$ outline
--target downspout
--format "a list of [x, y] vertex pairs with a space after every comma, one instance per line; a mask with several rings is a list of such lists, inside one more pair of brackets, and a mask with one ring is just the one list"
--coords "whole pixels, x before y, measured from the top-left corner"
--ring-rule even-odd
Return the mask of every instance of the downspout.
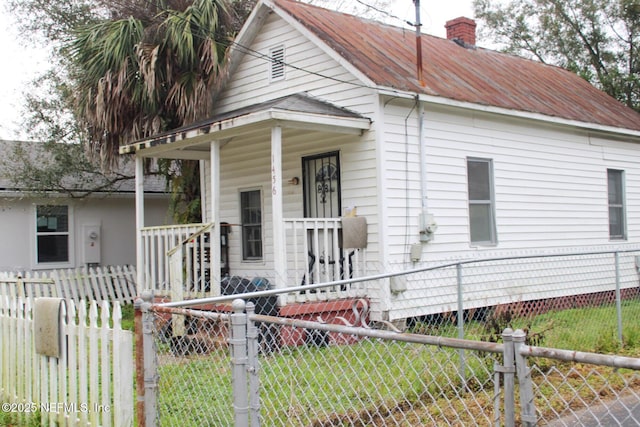
[[[417, 110], [418, 114], [418, 138], [420, 178], [421, 211], [419, 217], [419, 228], [420, 242], [426, 243], [432, 240], [437, 227], [433, 214], [429, 213], [428, 206], [428, 184], [426, 158], [427, 150], [424, 129], [424, 105], [420, 102], [418, 94], [416, 96], [416, 102], [418, 106]], [[412, 259], [415, 258], [412, 252]]]
[[419, 99], [419, 95], [416, 95], [418, 130], [418, 139], [420, 175], [420, 184], [421, 206], [421, 213], [428, 213], [428, 204], [427, 181], [426, 158], [425, 160], [426, 149], [424, 139], [424, 107]]
[[[424, 107], [419, 98], [419, 94], [416, 94], [417, 116], [417, 128], [419, 155], [421, 211], [418, 220], [419, 240], [423, 243], [431, 241], [437, 226], [433, 217], [428, 211], [427, 171], [426, 166], [426, 142], [424, 136]], [[415, 5], [416, 21], [415, 25], [416, 29], [417, 77], [421, 87], [425, 86], [423, 73], [422, 54], [420, 7], [420, 0], [414, 0]], [[416, 244], [411, 247], [411, 260], [414, 262], [420, 261], [422, 250], [421, 244]]]

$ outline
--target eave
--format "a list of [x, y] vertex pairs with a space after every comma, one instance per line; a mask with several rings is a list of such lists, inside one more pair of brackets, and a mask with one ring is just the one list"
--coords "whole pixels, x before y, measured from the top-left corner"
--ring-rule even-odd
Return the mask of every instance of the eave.
[[271, 108], [218, 120], [214, 119], [190, 126], [185, 127], [126, 145], [120, 147], [120, 154], [136, 154], [145, 157], [198, 160], [205, 160], [210, 158], [209, 149], [209, 142], [216, 140], [226, 140], [266, 130], [275, 127], [303, 129], [313, 131], [358, 135], [370, 128], [371, 124], [370, 120], [361, 116], [353, 115], [335, 115], [298, 111], [294, 111], [277, 108]]
[[585, 122], [531, 112], [510, 109], [455, 100], [436, 96], [432, 96], [405, 91], [399, 91], [393, 88], [383, 88], [379, 90], [379, 95], [397, 98], [410, 99], [415, 100], [417, 95], [420, 101], [429, 104], [460, 108], [465, 110], [482, 112], [515, 118], [538, 121], [544, 123], [571, 127], [584, 130], [590, 132], [600, 133], [610, 135], [615, 135], [620, 138], [627, 138], [640, 139], [640, 131], [630, 129]]

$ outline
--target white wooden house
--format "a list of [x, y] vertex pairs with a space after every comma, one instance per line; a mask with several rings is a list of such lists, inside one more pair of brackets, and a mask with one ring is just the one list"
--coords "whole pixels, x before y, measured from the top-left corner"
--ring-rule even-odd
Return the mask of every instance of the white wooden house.
[[[418, 267], [432, 261], [505, 252], [640, 242], [640, 167], [640, 115], [564, 69], [476, 47], [474, 22], [463, 17], [449, 22], [447, 39], [424, 35], [420, 40], [422, 63], [417, 65], [416, 34], [405, 28], [398, 28], [289, 0], [260, 0], [230, 50], [227, 73], [210, 119], [120, 147], [121, 154], [135, 154], [139, 173], [144, 158], [198, 159], [202, 162], [205, 223], [169, 229], [149, 228], [142, 218], [146, 208], [138, 192], [139, 285], [169, 294], [169, 282], [217, 295], [222, 274], [266, 277], [277, 289]], [[378, 281], [336, 289], [332, 298], [369, 297], [373, 319], [391, 319], [430, 313], [449, 303], [432, 298], [433, 284]], [[211, 268], [207, 276], [194, 272], [188, 287], [183, 283], [184, 273]], [[168, 252], [173, 253], [177, 274], [170, 280]], [[206, 257], [195, 250], [210, 246], [210, 264], [198, 262]], [[305, 301], [315, 296], [303, 294], [296, 298]]]
[[[135, 192], [133, 179], [124, 180], [108, 191], [96, 192], [88, 197], [78, 197], [59, 191], [36, 192], [24, 185], [14, 183], [11, 164], [3, 162], [0, 172], [0, 272], [21, 272], [35, 270], [69, 269], [90, 266], [112, 266], [135, 265]], [[144, 197], [147, 206], [146, 220], [149, 225], [165, 225], [171, 219], [168, 210], [169, 203], [163, 182], [156, 178], [147, 180]], [[48, 155], [40, 143], [17, 141], [0, 141], [0, 152], [6, 159], [18, 144], [30, 158], [44, 160]], [[96, 188], [95, 183], [89, 178], [82, 180], [67, 183], [77, 190], [77, 194]]]

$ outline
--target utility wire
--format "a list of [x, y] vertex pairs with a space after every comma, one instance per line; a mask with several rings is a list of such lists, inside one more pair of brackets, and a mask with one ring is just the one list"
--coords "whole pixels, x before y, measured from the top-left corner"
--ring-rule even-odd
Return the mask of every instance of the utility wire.
[[335, 77], [329, 76], [300, 67], [294, 65], [285, 61], [276, 60], [271, 57], [270, 56], [252, 49], [239, 43], [233, 41], [229, 43], [221, 42], [220, 43], [228, 47], [232, 46], [236, 46], [241, 52], [258, 59], [264, 60], [267, 62], [281, 64], [289, 68], [309, 74], [334, 81], [340, 83], [348, 84], [356, 87], [367, 88], [371, 89], [371, 86], [356, 82], [340, 79]]
[[361, 0], [356, 0], [356, 2], [366, 7], [384, 15], [390, 18], [395, 19], [401, 22], [403, 22], [415, 28], [416, 24], [416, 23], [407, 20], [399, 17], [379, 8], [375, 6], [368, 4]]
[[[193, 32], [194, 36], [204, 39], [208, 37], [212, 38], [214, 42], [223, 46], [228, 47], [234, 46], [240, 50], [243, 53], [258, 59], [263, 60], [269, 63], [276, 63], [281, 64], [289, 68], [326, 79], [341, 83], [363, 88], [371, 89], [371, 86], [356, 82], [341, 79], [316, 72], [300, 67], [294, 65], [285, 61], [276, 61], [270, 56], [243, 45], [235, 41], [225, 41], [217, 40], [215, 33], [208, 31], [204, 33], [203, 28], [197, 27], [195, 32]], [[175, 10], [167, 9], [163, 11], [171, 14], [178, 19], [182, 19], [185, 23], [188, 22], [182, 15], [179, 15]], [[359, 0], [355, 0], [366, 6], [379, 11], [378, 9], [364, 3]], [[157, 7], [149, 0], [142, 0], [151, 6]], [[382, 12], [392, 17], [394, 17], [386, 12]]]

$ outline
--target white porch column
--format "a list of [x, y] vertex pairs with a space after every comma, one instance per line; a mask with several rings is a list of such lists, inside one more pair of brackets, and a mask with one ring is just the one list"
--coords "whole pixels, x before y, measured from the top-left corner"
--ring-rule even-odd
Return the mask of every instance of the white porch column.
[[209, 194], [210, 212], [211, 217], [207, 220], [214, 224], [211, 234], [210, 251], [210, 288], [214, 295], [219, 295], [220, 291], [219, 283], [221, 279], [220, 275], [221, 263], [220, 238], [220, 205], [219, 201], [220, 197], [220, 141], [214, 139], [210, 146], [210, 190]]
[[280, 288], [285, 286], [284, 280], [286, 280], [285, 239], [283, 215], [282, 174], [282, 128], [278, 126], [273, 126], [271, 133], [271, 175], [272, 186], [271, 190], [272, 196], [272, 215], [273, 249], [275, 280], [275, 287]]
[[146, 277], [144, 273], [146, 270], [146, 261], [144, 258], [144, 253], [142, 237], [142, 228], [144, 228], [144, 158], [139, 155], [135, 155], [135, 201], [136, 223], [136, 259], [137, 289], [139, 295], [142, 291], [149, 288], [149, 284], [145, 283]]

